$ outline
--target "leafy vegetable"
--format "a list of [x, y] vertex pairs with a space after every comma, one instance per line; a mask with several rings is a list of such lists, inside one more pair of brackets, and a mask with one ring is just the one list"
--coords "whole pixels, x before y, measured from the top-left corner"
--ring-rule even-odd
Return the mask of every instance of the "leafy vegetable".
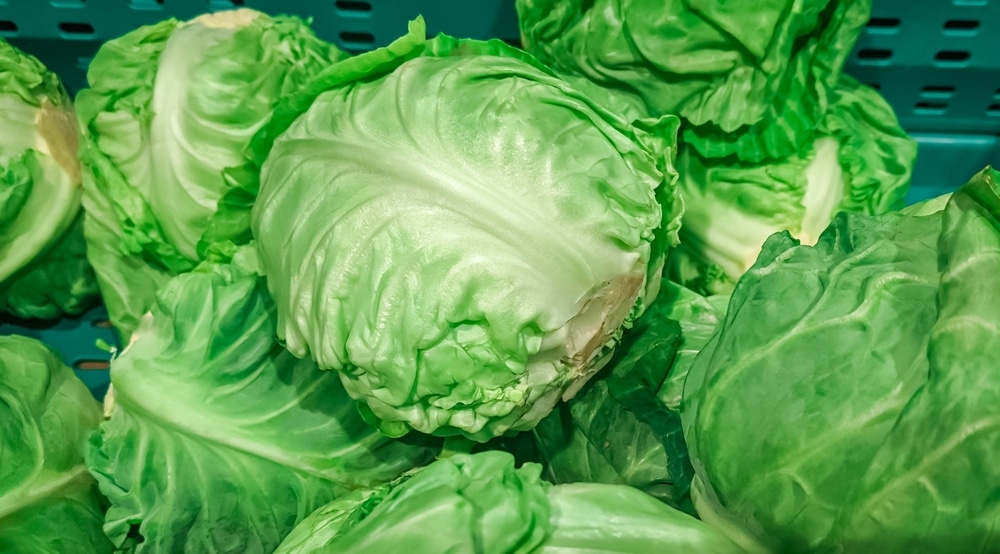
[[930, 215], [940, 212], [945, 209], [951, 198], [952, 193], [948, 193], [907, 206], [899, 211], [902, 213], [915, 216]]
[[659, 389], [658, 396], [667, 409], [677, 412], [681, 409], [683, 389], [689, 370], [697, 355], [706, 345], [717, 330], [725, 315], [729, 300], [728, 296], [718, 295], [705, 297], [676, 284], [665, 281], [659, 301], [671, 310], [665, 316], [680, 323], [682, 338], [673, 360], [667, 379]]
[[1000, 476], [992, 460], [1000, 437], [996, 419], [995, 354], [1000, 316], [995, 300], [1000, 289], [1000, 174], [989, 168], [951, 196], [944, 211], [918, 216], [895, 213], [876, 217], [841, 213], [813, 247], [799, 245], [785, 232], [769, 238], [755, 266], [737, 283], [727, 316], [718, 333], [696, 359], [687, 379], [682, 417], [696, 475], [692, 490], [699, 515], [742, 541], [784, 551], [891, 552], [992, 552], [999, 543], [995, 530], [1000, 519]]
[[65, 552], [110, 553], [112, 549], [101, 529], [103, 517], [96, 485], [84, 466], [82, 448], [87, 436], [100, 422], [100, 408], [86, 387], [61, 360], [57, 353], [36, 340], [20, 336], [0, 336], [0, 552], [39, 553]]
[[275, 341], [276, 316], [252, 247], [236, 251], [232, 265], [208, 262], [167, 282], [126, 350], [111, 363], [112, 391], [107, 402], [110, 418], [91, 440], [86, 462], [112, 504], [107, 516], [106, 531], [118, 549], [135, 552], [271, 552], [301, 518], [340, 495], [394, 479], [403, 471], [428, 461], [439, 447], [433, 441], [385, 439], [366, 424], [334, 373], [319, 371], [311, 361], [296, 359]]
[[625, 335], [604, 375], [582, 389], [576, 397], [561, 405], [534, 429], [548, 479], [555, 483], [589, 482], [630, 485], [674, 507], [693, 513], [688, 492], [693, 473], [681, 431], [679, 412], [684, 381], [693, 358], [709, 339], [725, 312], [726, 297], [705, 297], [665, 280], [654, 303]]
[[[682, 147], [678, 160], [685, 209], [681, 248], [672, 253], [671, 276], [693, 289], [728, 294], [736, 280], [754, 263], [765, 240], [774, 233], [787, 230], [804, 244], [813, 244], [839, 211], [879, 214], [902, 208], [916, 156], [916, 143], [900, 127], [892, 110], [876, 91], [844, 75], [833, 96], [834, 102], [819, 128], [819, 136], [809, 149], [784, 160], [763, 164], [711, 161], [701, 157], [689, 147]], [[706, 268], [717, 265], [723, 273]]]
[[555, 69], [584, 77], [637, 98], [651, 115], [676, 114], [687, 123], [682, 132], [683, 141], [707, 159], [736, 157], [748, 163], [788, 157], [808, 148], [828, 106], [848, 54], [870, 16], [870, 0], [835, 2], [824, 0], [727, 3], [665, 2], [654, 0], [517, 0], [517, 9], [524, 48]]
[[76, 120], [68, 94], [56, 75], [50, 72], [35, 58], [21, 52], [0, 38], [0, 191], [0, 311], [24, 318], [50, 319], [79, 313], [90, 306], [98, 291], [92, 269], [87, 264], [80, 234], [80, 169], [77, 157], [77, 137]]
[[611, 552], [693, 551], [709, 553], [742, 552], [738, 547], [704, 523], [671, 509], [632, 487], [586, 484], [552, 486], [538, 478], [542, 468], [532, 463], [516, 469], [511, 455], [494, 451], [472, 455], [460, 454], [438, 461], [395, 484], [335, 501], [307, 518], [284, 542], [275, 554], [296, 554], [330, 552], [390, 552], [402, 545], [419, 552], [478, 552], [501, 553]]
[[[656, 294], [664, 249], [675, 239], [674, 175], [671, 163], [677, 120], [671, 117], [631, 122], [611, 113], [523, 53], [496, 42], [461, 41], [444, 36], [426, 41], [422, 19], [412, 23], [410, 33], [389, 47], [336, 64], [316, 79], [327, 87], [274, 142], [263, 165], [253, 227], [279, 315], [278, 334], [296, 356], [312, 356], [321, 368], [338, 369], [351, 396], [365, 401], [385, 433], [396, 434], [411, 428], [427, 433], [458, 434], [483, 442], [511, 430], [531, 429], [561, 397], [568, 398], [606, 363], [621, 332]], [[287, 120], [279, 108], [272, 124]]]
[[914, 394], [872, 459], [840, 517], [831, 542], [880, 552], [993, 551], [1000, 549], [1000, 469], [995, 462], [1000, 446], [1000, 417], [996, 414], [1000, 399], [996, 349], [1000, 334], [1000, 173], [989, 167], [958, 191], [942, 213], [943, 228], [938, 244], [941, 271], [937, 320], [930, 332], [926, 355], [930, 365], [925, 384]]
[[[270, 17], [247, 8], [200, 16], [186, 23], [172, 19], [138, 29], [103, 45], [88, 70], [89, 87], [78, 95], [77, 104], [86, 139], [83, 151], [87, 217], [85, 233], [111, 320], [123, 335], [128, 336], [153, 301], [153, 294], [168, 277], [193, 269], [214, 242], [248, 240], [249, 220], [238, 218], [230, 201], [219, 203], [238, 182], [233, 181], [246, 161], [244, 152], [254, 134], [267, 122], [280, 98], [297, 92], [315, 73], [345, 55], [315, 37], [306, 24], [295, 18]], [[220, 207], [226, 209], [225, 218], [217, 223], [212, 217]]]
[[657, 400], [656, 393], [666, 378], [681, 340], [679, 324], [667, 318], [670, 306], [663, 302], [666, 290], [660, 296], [624, 337], [607, 369], [609, 374], [589, 384], [571, 400], [560, 405], [534, 429], [549, 480], [555, 483], [590, 482], [631, 485], [678, 508], [684, 503], [692, 474], [681, 432], [680, 420], [676, 412], [670, 412]]
[[665, 551], [672, 552], [693, 552], [711, 554], [741, 554], [745, 551], [718, 530], [680, 511], [671, 508], [634, 488], [625, 486], [587, 483], [557, 485], [549, 489], [548, 495], [554, 516], [552, 533], [538, 553], [543, 554], [582, 552], [632, 553]]

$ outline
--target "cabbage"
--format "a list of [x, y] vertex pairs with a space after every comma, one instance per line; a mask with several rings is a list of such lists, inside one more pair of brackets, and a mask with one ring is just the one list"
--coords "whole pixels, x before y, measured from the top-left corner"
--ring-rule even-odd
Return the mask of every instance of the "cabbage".
[[429, 461], [440, 446], [435, 441], [419, 440], [404, 442], [387, 439], [366, 424], [334, 373], [319, 371], [311, 361], [294, 358], [275, 341], [275, 306], [267, 293], [252, 247], [236, 251], [233, 263], [206, 262], [191, 272], [172, 278], [158, 294], [151, 310], [143, 319], [128, 348], [111, 363], [111, 390], [105, 404], [110, 418], [91, 439], [86, 462], [111, 502], [105, 529], [116, 547], [137, 552], [271, 552], [301, 518], [338, 496], [395, 479], [402, 472]]
[[349, 394], [364, 401], [385, 433], [395, 434], [411, 429], [444, 435], [462, 434], [479, 441], [534, 426], [560, 398], [569, 397], [606, 362], [621, 331], [655, 296], [665, 249], [675, 240], [679, 206], [674, 197], [675, 176], [671, 164], [677, 121], [673, 117], [632, 122], [607, 111], [525, 54], [498, 42], [461, 41], [444, 36], [427, 41], [422, 20], [416, 20], [407, 36], [386, 48], [336, 64], [316, 80], [326, 88], [303, 102], [306, 110], [266, 150], [252, 221], [269, 287], [278, 306], [278, 334], [295, 356], [312, 356], [321, 368], [339, 370]]
[[93, 273], [87, 262], [82, 238], [81, 177], [77, 149], [76, 120], [69, 96], [56, 75], [50, 72], [34, 57], [24, 54], [0, 39], [0, 191], [0, 311], [24, 318], [48, 319], [77, 314], [89, 307], [98, 292]]
[[275, 554], [355, 552], [394, 552], [402, 548], [418, 552], [468, 552], [553, 554], [563, 552], [627, 553], [669, 551], [715, 554], [743, 552], [738, 546], [704, 523], [664, 505], [632, 487], [596, 484], [551, 485], [540, 479], [540, 466], [531, 463], [515, 469], [512, 455], [495, 451], [471, 455], [459, 454], [438, 461], [389, 485], [364, 491], [336, 501], [316, 511], [291, 533]]
[[788, 157], [807, 149], [826, 111], [848, 55], [869, 17], [871, 0], [837, 2], [828, 0], [757, 2], [708, 2], [641, 0], [517, 0], [517, 9], [524, 48], [559, 71], [581, 76], [635, 98], [650, 115], [675, 114], [685, 121], [681, 138], [705, 158], [736, 158], [749, 163]]
[[680, 248], [672, 253], [669, 276], [695, 290], [728, 294], [735, 282], [755, 261], [765, 240], [774, 233], [787, 230], [804, 244], [814, 244], [839, 211], [848, 211], [874, 215], [900, 209], [904, 203], [916, 156], [916, 143], [901, 129], [891, 108], [876, 91], [844, 75], [840, 81], [833, 97], [835, 102], [821, 123], [819, 136], [809, 149], [783, 160], [759, 164], [709, 160], [700, 156], [688, 145], [682, 146], [678, 155], [679, 185], [685, 204]]
[[237, 186], [237, 176], [246, 159], [243, 153], [253, 136], [269, 119], [278, 100], [297, 91], [314, 73], [345, 55], [315, 37], [306, 24], [294, 18], [272, 17], [246, 9], [203, 15], [185, 23], [172, 19], [134, 30], [103, 45], [88, 70], [89, 88], [79, 92], [77, 105], [86, 141], [83, 150], [87, 242], [111, 321], [125, 337], [130, 334], [153, 301], [153, 294], [169, 277], [193, 269], [214, 242], [248, 239], [248, 220], [242, 228], [228, 220], [215, 225], [212, 218], [226, 194]]
[[757, 263], [737, 282], [725, 321], [691, 367], [684, 390], [682, 421], [696, 475], [692, 488], [698, 515], [746, 543], [780, 551], [895, 552], [996, 552], [1000, 517], [1000, 467], [994, 462], [1000, 444], [999, 395], [996, 348], [1000, 332], [1000, 175], [988, 167], [950, 197], [943, 211], [916, 210], [924, 214], [839, 215], [814, 246], [800, 245], [785, 232], [769, 238]]
[[102, 500], [98, 494], [96, 484], [84, 465], [82, 449], [87, 437], [99, 424], [101, 417], [100, 407], [86, 387], [62, 361], [57, 353], [36, 340], [21, 336], [0, 336], [0, 551], [15, 553], [109, 553], [113, 550], [102, 530]]

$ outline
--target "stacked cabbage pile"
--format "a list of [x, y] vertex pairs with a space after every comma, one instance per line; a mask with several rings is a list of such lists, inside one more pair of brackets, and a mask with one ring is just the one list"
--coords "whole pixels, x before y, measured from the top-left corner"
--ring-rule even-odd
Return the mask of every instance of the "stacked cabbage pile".
[[841, 72], [869, 13], [868, 2], [816, 0], [737, 5], [608, 0], [519, 0], [524, 51], [502, 42], [428, 36], [421, 17], [389, 46], [352, 56], [316, 37], [304, 21], [242, 9], [139, 28], [102, 46], [74, 103], [40, 62], [0, 41], [0, 307], [19, 317], [54, 317], [81, 312], [98, 290], [125, 347], [113, 352], [110, 389], [101, 407], [52, 349], [29, 337], [0, 337], [0, 552], [363, 552], [548, 553], [575, 552], [1000, 552], [1000, 279], [1000, 174], [989, 167], [947, 196], [902, 209], [916, 150], [879, 94]]

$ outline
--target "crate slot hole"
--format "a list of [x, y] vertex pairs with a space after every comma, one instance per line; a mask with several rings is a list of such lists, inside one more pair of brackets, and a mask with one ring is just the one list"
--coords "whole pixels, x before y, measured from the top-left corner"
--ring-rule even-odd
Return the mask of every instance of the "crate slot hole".
[[999, 99], [1000, 99], [1000, 88], [999, 88], [995, 91], [994, 96]]
[[1000, 117], [1000, 103], [996, 103], [991, 105], [987, 108], [987, 115], [993, 117]]
[[104, 360], [79, 360], [74, 365], [75, 369], [82, 371], [107, 371], [110, 367], [109, 361]]
[[971, 57], [971, 53], [967, 51], [947, 50], [939, 51], [935, 56], [935, 61], [940, 64], [949, 65], [954, 65], [961, 64], [968, 61]]
[[887, 64], [894, 54], [891, 49], [877, 49], [869, 48], [867, 49], [863, 49], [857, 52], [857, 59], [860, 64], [874, 65]]
[[861, 59], [880, 60], [892, 58], [892, 51], [888, 49], [863, 49], [858, 52], [857, 58]]
[[53, 7], [60, 8], [81, 8], [85, 4], [85, 0], [51, 0], [50, 3]]
[[0, 33], [10, 33], [12, 34], [18, 32], [18, 26], [12, 21], [4, 20], [0, 20]]
[[364, 1], [346, 0], [339, 0], [335, 2], [335, 8], [343, 12], [366, 13], [370, 13], [372, 10], [372, 5], [368, 2]]
[[94, 35], [94, 27], [88, 23], [72, 22], [63, 22], [58, 25], [60, 31], [68, 35]]
[[130, 0], [130, 7], [135, 10], [141, 10], [162, 9], [165, 0]]
[[375, 41], [375, 37], [372, 33], [364, 32], [342, 31], [339, 36], [342, 41], [346, 43], [365, 45], [373, 45]]
[[974, 31], [980, 27], [980, 21], [976, 20], [949, 20], [945, 22], [943, 27], [947, 31], [965, 31], [963, 32]]
[[919, 115], [944, 115], [948, 108], [948, 104], [944, 102], [939, 102], [923, 101], [915, 104], [914, 112]]
[[522, 48], [522, 43], [520, 38], [505, 38], [501, 41], [511, 46], [518, 48]]
[[867, 27], [874, 30], [890, 30], [898, 28], [901, 22], [900, 18], [894, 18], [872, 17], [867, 24]]

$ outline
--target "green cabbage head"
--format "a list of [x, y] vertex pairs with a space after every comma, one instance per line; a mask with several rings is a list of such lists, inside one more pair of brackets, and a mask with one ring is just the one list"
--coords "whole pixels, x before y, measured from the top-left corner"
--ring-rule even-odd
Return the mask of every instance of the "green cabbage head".
[[410, 429], [445, 435], [460, 433], [479, 441], [534, 426], [560, 398], [569, 397], [606, 363], [621, 332], [655, 296], [665, 250], [676, 238], [675, 174], [671, 165], [677, 122], [673, 117], [632, 122], [603, 107], [527, 55], [500, 42], [462, 41], [443, 36], [427, 41], [422, 20], [416, 20], [407, 36], [386, 48], [336, 64], [319, 80], [326, 87], [273, 143], [261, 172], [260, 196], [253, 212], [253, 229], [279, 313], [278, 333], [293, 354], [313, 357], [322, 368], [339, 370], [350, 395], [364, 401], [387, 434]]
[[900, 209], [904, 203], [917, 153], [916, 143], [901, 128], [892, 109], [876, 91], [847, 76], [842, 76], [832, 96], [833, 104], [821, 122], [816, 140], [796, 155], [763, 163], [712, 160], [701, 156], [689, 145], [682, 146], [678, 155], [679, 185], [685, 204], [680, 247], [672, 252], [669, 276], [693, 289], [718, 294], [729, 294], [736, 280], [754, 264], [766, 239], [774, 233], [787, 231], [804, 245], [814, 244], [840, 211], [848, 211], [874, 215]]
[[685, 386], [681, 420], [696, 474], [692, 488], [698, 514], [746, 544], [781, 552], [906, 553], [1000, 552], [1000, 416], [1000, 377], [997, 346], [1000, 342], [1000, 174], [989, 167], [941, 203], [936, 200], [909, 212], [874, 216], [841, 213], [814, 246], [800, 245], [785, 232], [769, 238], [757, 263], [738, 281], [722, 326], [692, 364]]
[[85, 230], [89, 251], [112, 322], [126, 338], [152, 303], [154, 295], [169, 277], [192, 269], [214, 243], [227, 240], [249, 241], [249, 220], [233, 202], [230, 192], [241, 198], [244, 152], [254, 134], [268, 121], [278, 100], [297, 91], [313, 74], [344, 54], [316, 37], [307, 25], [296, 18], [272, 17], [246, 8], [203, 15], [185, 23], [172, 19], [139, 28], [102, 46], [88, 70], [89, 87], [78, 94], [77, 106], [85, 138], [83, 152], [86, 219]]
[[310, 554], [352, 552], [477, 552], [501, 554], [552, 554], [576, 552], [628, 553], [653, 552], [695, 552], [709, 554], [738, 554], [744, 551], [718, 531], [688, 515], [668, 507], [635, 488], [622, 485], [584, 483], [553, 486], [540, 478], [541, 467], [532, 463], [515, 468], [514, 457], [505, 452], [489, 451], [471, 455], [458, 453], [402, 477], [394, 483], [356, 493], [333, 502], [313, 513], [286, 538], [275, 554]]
[[97, 287], [92, 270], [87, 262], [82, 232], [81, 174], [77, 151], [78, 137], [76, 117], [68, 94], [56, 75], [48, 71], [37, 59], [18, 50], [0, 38], [0, 311], [22, 318], [50, 319], [84, 311], [96, 297]]
[[93, 432], [101, 421], [100, 406], [87, 388], [62, 361], [57, 353], [37, 340], [17, 335], [0, 337], [0, 553], [76, 553], [111, 554], [112, 546], [102, 530], [104, 502], [84, 463], [83, 448], [89, 434]]
[[632, 97], [649, 115], [676, 114], [684, 121], [682, 140], [706, 158], [735, 158], [749, 163], [784, 158], [807, 148], [828, 107], [845, 62], [870, 15], [871, 0], [784, 0], [724, 2], [641, 0], [516, 0], [523, 46], [545, 63], [561, 71], [577, 75]]

